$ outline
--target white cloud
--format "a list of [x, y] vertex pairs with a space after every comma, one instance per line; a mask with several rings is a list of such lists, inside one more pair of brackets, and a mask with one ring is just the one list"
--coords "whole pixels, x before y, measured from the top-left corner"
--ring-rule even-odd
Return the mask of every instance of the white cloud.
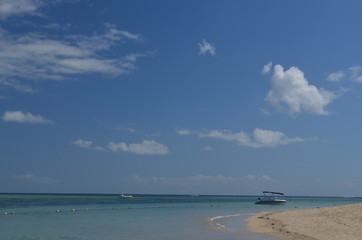
[[137, 154], [146, 155], [144, 154], [153, 155], [164, 155], [169, 154], [169, 152], [168, 148], [164, 145], [157, 142], [153, 140], [146, 140], [141, 143], [136, 143], [128, 144], [123, 142], [117, 143], [113, 142], [109, 142], [108, 147], [111, 150], [116, 152], [117, 151], [123, 151]]
[[340, 70], [333, 73], [328, 74], [326, 80], [329, 81], [334, 82], [338, 82], [345, 78], [350, 80], [351, 81], [359, 83], [362, 83], [362, 66], [353, 66], [344, 70]]
[[5, 18], [16, 15], [32, 14], [36, 14], [38, 9], [43, 5], [43, 1], [39, 0], [0, 0], [0, 18]]
[[19, 174], [21, 175], [16, 175], [12, 177], [15, 179], [20, 179], [35, 183], [48, 184], [53, 184], [59, 182], [47, 177], [42, 177], [36, 176], [32, 174]]
[[190, 135], [193, 133], [189, 130], [185, 129], [180, 129], [182, 130], [177, 130], [176, 133], [180, 135]]
[[0, 79], [0, 85], [1, 85], [5, 86], [10, 87], [18, 91], [28, 93], [35, 93], [38, 92], [31, 87], [30, 86], [19, 83], [19, 81], [15, 80], [10, 80]]
[[89, 149], [93, 147], [93, 142], [91, 141], [79, 139], [75, 141], [71, 144], [73, 144], [79, 147], [83, 148], [87, 148]]
[[351, 75], [350, 74], [350, 79], [353, 81], [357, 82], [362, 83], [362, 74], [361, 76], [362, 70], [362, 66], [353, 66], [348, 69]]
[[345, 77], [345, 75], [344, 71], [336, 71], [338, 72], [331, 73], [328, 75], [326, 80], [329, 81], [333, 82], [337, 82], [341, 80]]
[[284, 133], [277, 131], [265, 130], [257, 128], [250, 134], [246, 133], [242, 131], [234, 133], [228, 130], [213, 130], [205, 132], [192, 132], [201, 138], [209, 138], [227, 141], [236, 143], [241, 146], [254, 147], [254, 148], [271, 147], [275, 147], [281, 145], [287, 145], [293, 143], [306, 141], [306, 140], [298, 137], [292, 138], [287, 137]]
[[199, 45], [200, 49], [199, 54], [202, 55], [209, 53], [211, 56], [215, 56], [216, 54], [216, 49], [214, 45], [210, 43], [209, 43], [205, 40], [203, 40], [201, 44], [200, 42]]
[[6, 111], [2, 117], [2, 120], [8, 122], [28, 123], [49, 124], [53, 122], [52, 121], [43, 117], [39, 115], [34, 115], [30, 113], [24, 113], [21, 111], [7, 111], [7, 113]]
[[271, 88], [266, 98], [266, 101], [272, 104], [278, 109], [292, 114], [304, 112], [317, 115], [327, 115], [328, 113], [325, 109], [326, 106], [332, 102], [337, 97], [335, 93], [323, 89], [319, 89], [315, 86], [310, 84], [304, 76], [304, 73], [296, 67], [292, 67], [285, 72], [281, 65], [276, 65], [274, 68], [274, 73], [270, 80]]
[[206, 146], [202, 149], [205, 151], [210, 151], [214, 150], [214, 148], [210, 146]]
[[134, 143], [128, 144], [124, 142], [114, 143], [116, 142], [109, 142], [107, 146], [108, 147], [95, 146], [93, 142], [88, 140], [79, 139], [77, 140], [72, 142], [72, 144], [81, 148], [83, 148], [101, 151], [106, 151], [106, 148], [107, 149], [114, 152], [121, 151], [128, 152], [136, 154], [145, 155], [164, 155], [169, 154], [169, 152], [168, 148], [164, 145], [153, 140], [145, 140], [141, 143]]
[[[0, 28], [0, 84], [23, 92], [32, 93], [36, 93], [31, 84], [49, 80], [70, 80], [75, 78], [80, 75], [97, 74], [113, 77], [129, 73], [137, 69], [137, 63], [138, 59], [150, 56], [153, 52], [141, 53], [127, 53], [115, 55], [113, 50], [129, 41], [142, 41], [142, 35], [118, 29], [116, 25], [110, 24], [105, 24], [105, 29], [103, 33], [94, 33], [92, 36], [84, 35], [52, 35], [40, 32], [29, 32], [22, 34], [15, 34]], [[18, 1], [23, 4], [41, 1], [25, 1]], [[2, 5], [6, 5], [4, 0]]]
[[104, 148], [99, 146], [94, 146], [93, 142], [88, 140], [79, 139], [77, 140], [72, 142], [72, 144], [81, 148], [91, 149], [100, 151], [104, 151]]
[[268, 63], [263, 66], [262, 72], [263, 74], [267, 74], [270, 73], [270, 72], [272, 68], [272, 63], [270, 60]]

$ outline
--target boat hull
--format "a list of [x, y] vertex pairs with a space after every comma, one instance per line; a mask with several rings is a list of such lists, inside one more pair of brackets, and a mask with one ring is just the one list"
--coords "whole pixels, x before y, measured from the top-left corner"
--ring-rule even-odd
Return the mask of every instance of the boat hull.
[[286, 203], [286, 200], [281, 200], [282, 199], [278, 200], [260, 200], [254, 203], [257, 204], [273, 205], [282, 205]]

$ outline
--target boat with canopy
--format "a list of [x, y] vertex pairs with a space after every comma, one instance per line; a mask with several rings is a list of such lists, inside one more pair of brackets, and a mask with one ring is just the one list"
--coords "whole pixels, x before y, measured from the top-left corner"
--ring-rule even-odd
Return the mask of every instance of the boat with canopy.
[[278, 205], [285, 204], [286, 202], [286, 200], [278, 198], [278, 196], [282, 196], [285, 194], [280, 192], [263, 191], [263, 196], [258, 198], [255, 204], [265, 204]]

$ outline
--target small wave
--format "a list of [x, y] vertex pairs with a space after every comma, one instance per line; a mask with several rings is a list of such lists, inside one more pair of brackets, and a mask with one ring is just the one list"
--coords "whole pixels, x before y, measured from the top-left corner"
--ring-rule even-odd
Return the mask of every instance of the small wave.
[[258, 213], [241, 213], [239, 214], [235, 214], [219, 216], [211, 217], [207, 219], [207, 222], [208, 226], [215, 230], [227, 232], [233, 232], [233, 230], [228, 228], [224, 225], [219, 222], [220, 220], [231, 217], [248, 216], [256, 215]]

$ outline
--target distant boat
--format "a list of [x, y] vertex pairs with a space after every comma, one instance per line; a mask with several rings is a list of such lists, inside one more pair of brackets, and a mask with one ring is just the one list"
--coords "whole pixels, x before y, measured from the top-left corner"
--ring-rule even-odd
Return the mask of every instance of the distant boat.
[[124, 198], [128, 198], [129, 199], [134, 197], [131, 195], [120, 194], [122, 195], [119, 197]]
[[282, 196], [285, 194], [283, 193], [277, 192], [263, 191], [264, 196], [258, 198], [255, 204], [259, 204], [276, 205], [280, 205], [286, 203], [286, 200], [278, 198], [278, 195]]

